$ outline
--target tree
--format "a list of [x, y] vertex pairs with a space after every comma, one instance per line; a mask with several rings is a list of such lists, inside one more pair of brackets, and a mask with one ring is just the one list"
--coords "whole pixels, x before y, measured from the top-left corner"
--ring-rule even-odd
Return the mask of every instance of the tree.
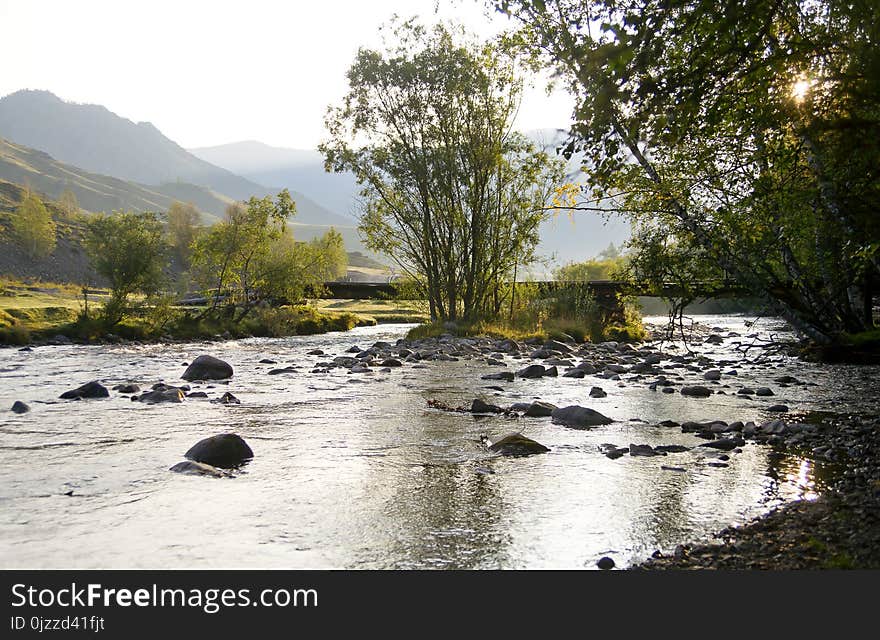
[[417, 284], [428, 300], [432, 319], [472, 320], [499, 312], [517, 265], [531, 262], [538, 239], [537, 232], [551, 188], [561, 180], [561, 166], [511, 128], [522, 90], [513, 59], [495, 45], [474, 43], [461, 32], [438, 25], [429, 30], [410, 21], [393, 23], [392, 34], [397, 42], [381, 52], [361, 48], [347, 75], [350, 89], [341, 106], [328, 111], [326, 123], [330, 136], [320, 147], [328, 170], [353, 172], [362, 188], [364, 206], [359, 227], [369, 249], [387, 254]]
[[880, 7], [876, 2], [832, 0], [599, 0], [588, 4], [572, 0], [520, 0], [494, 3], [523, 23], [514, 39], [558, 69], [579, 101], [566, 153], [583, 152], [596, 204], [607, 202], [653, 234], [660, 228], [670, 246], [692, 248], [715, 266], [707, 273], [726, 274], [764, 299], [802, 333], [823, 344], [843, 339], [846, 333], [871, 328], [872, 283], [880, 273], [880, 225], [878, 221], [880, 162]]
[[67, 188], [60, 195], [57, 202], [59, 208], [63, 213], [64, 217], [68, 220], [73, 220], [80, 213], [80, 208], [75, 194], [71, 189]]
[[285, 229], [281, 236], [271, 242], [268, 252], [257, 261], [255, 269], [258, 273], [257, 280], [262, 283], [257, 297], [262, 300], [292, 303], [301, 300], [309, 289], [320, 289], [324, 283], [334, 280], [345, 274], [347, 266], [347, 258], [341, 234], [331, 228], [327, 233], [308, 242], [296, 242], [289, 229]]
[[122, 320], [129, 306], [129, 296], [138, 293], [149, 296], [158, 293], [164, 282], [164, 269], [167, 264], [167, 244], [162, 223], [157, 214], [150, 212], [142, 213], [118, 212], [111, 215], [98, 215], [89, 221], [84, 244], [92, 265], [96, 271], [109, 280], [111, 289], [110, 299], [104, 306], [104, 319], [110, 327]]
[[169, 241], [183, 264], [188, 266], [192, 250], [192, 245], [198, 232], [201, 222], [201, 215], [197, 208], [191, 203], [184, 203], [176, 201], [171, 204], [167, 212], [167, 220]]
[[51, 254], [56, 245], [56, 226], [49, 212], [39, 197], [30, 191], [26, 191], [24, 199], [16, 210], [16, 215], [11, 219], [13, 233], [22, 247], [32, 259], [43, 258]]
[[198, 238], [193, 248], [192, 265], [196, 279], [202, 286], [214, 288], [212, 304], [208, 311], [215, 310], [225, 292], [229, 309], [234, 310], [236, 304], [242, 308], [242, 316], [246, 314], [254, 303], [252, 293], [261, 283], [256, 268], [260, 259], [269, 252], [271, 242], [282, 235], [287, 217], [295, 213], [295, 203], [285, 189], [274, 200], [269, 196], [262, 199], [252, 197], [247, 204], [235, 203], [227, 207], [225, 220], [215, 225], [207, 232]]

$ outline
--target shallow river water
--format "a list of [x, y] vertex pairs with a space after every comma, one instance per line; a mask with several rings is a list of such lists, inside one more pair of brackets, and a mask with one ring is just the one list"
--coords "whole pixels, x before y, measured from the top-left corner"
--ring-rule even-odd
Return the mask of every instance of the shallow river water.
[[[317, 336], [149, 346], [43, 346], [29, 352], [0, 349], [0, 568], [594, 568], [597, 558], [608, 555], [624, 566], [746, 520], [788, 500], [814, 497], [821, 489], [812, 462], [795, 457], [771, 458], [769, 448], [749, 443], [722, 468], [710, 466], [720, 452], [688, 452], [655, 458], [626, 456], [612, 461], [598, 449], [602, 443], [699, 444], [703, 441], [676, 428], [652, 426], [663, 420], [766, 420], [769, 403], [785, 402], [795, 409], [876, 411], [877, 369], [811, 365], [780, 356], [763, 367], [743, 366], [720, 382], [731, 395], [742, 385], [775, 387], [772, 399], [719, 394], [703, 399], [650, 391], [644, 382], [559, 377], [501, 383], [504, 391], [491, 390], [480, 376], [495, 370], [479, 361], [431, 362], [421, 369], [408, 364], [389, 373], [351, 374], [342, 369], [312, 375], [311, 366], [327, 357], [305, 355], [314, 348], [339, 356], [354, 344], [366, 348], [379, 339], [394, 343], [409, 327], [384, 325]], [[181, 404], [141, 405], [113, 391], [107, 400], [60, 401], [59, 394], [96, 378], [104, 384], [179, 382], [185, 363], [206, 352], [230, 362], [236, 370], [231, 382], [192, 385], [214, 397], [231, 390], [242, 404], [220, 405], [193, 398]], [[569, 429], [539, 418], [476, 417], [427, 408], [429, 398], [463, 406], [477, 396], [499, 405], [532, 399], [589, 406], [613, 418], [615, 423], [590, 430]], [[251, 445], [256, 457], [233, 479], [181, 476], [168, 471], [198, 439], [224, 432], [237, 432]], [[479, 442], [480, 434], [495, 436], [517, 430], [551, 448], [550, 453], [523, 458], [492, 457]], [[742, 317], [700, 317], [701, 322], [743, 334], [774, 329], [773, 322], [747, 328]], [[263, 358], [301, 366], [297, 373], [270, 376]], [[700, 346], [714, 359], [734, 359], [732, 338], [719, 347]], [[787, 373], [818, 385], [780, 388], [771, 379]], [[26, 401], [33, 410], [20, 416], [8, 410], [15, 400]], [[594, 400], [587, 395], [592, 385], [604, 387], [609, 396]], [[511, 360], [507, 370], [525, 366], [525, 360]], [[700, 374], [681, 370], [696, 382]]]

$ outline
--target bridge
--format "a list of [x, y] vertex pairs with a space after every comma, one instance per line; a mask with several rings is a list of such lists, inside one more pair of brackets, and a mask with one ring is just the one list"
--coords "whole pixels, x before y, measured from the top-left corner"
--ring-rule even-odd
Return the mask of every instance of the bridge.
[[[751, 295], [746, 289], [733, 283], [700, 283], [686, 291], [682, 286], [669, 282], [659, 288], [622, 281], [602, 280], [592, 281], [537, 281], [517, 282], [518, 286], [530, 286], [537, 287], [539, 295], [550, 297], [556, 292], [571, 287], [587, 287], [604, 317], [604, 322], [615, 322], [624, 320], [624, 308], [623, 299], [628, 296], [660, 297], [667, 298], [690, 297], [706, 298], [713, 297], [743, 297]], [[317, 297], [337, 299], [393, 299], [399, 295], [397, 285], [392, 283], [342, 282], [329, 282], [324, 284], [324, 291]]]
[[[664, 297], [672, 298], [687, 295], [696, 295], [700, 297], [733, 297], [750, 295], [746, 289], [733, 283], [725, 283], [720, 286], [708, 283], [698, 283], [694, 290], [690, 290], [686, 293], [681, 286], [673, 283], [665, 283], [660, 290], [643, 284], [634, 284], [629, 282], [606, 280], [593, 280], [591, 281], [535, 281], [517, 282], [518, 286], [536, 286], [539, 292], [549, 294], [559, 290], [574, 286], [587, 286], [598, 300], [612, 297], [629, 296]], [[393, 283], [345, 282], [329, 282], [324, 284], [325, 291], [317, 297], [339, 299], [390, 299], [398, 296], [398, 286]]]

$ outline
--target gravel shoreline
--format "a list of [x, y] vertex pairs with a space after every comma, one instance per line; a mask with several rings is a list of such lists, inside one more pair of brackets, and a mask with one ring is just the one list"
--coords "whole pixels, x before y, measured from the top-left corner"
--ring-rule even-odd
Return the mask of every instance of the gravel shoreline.
[[684, 570], [707, 569], [749, 570], [866, 569], [880, 569], [880, 421], [875, 417], [847, 417], [842, 419], [827, 417], [808, 442], [789, 445], [778, 441], [774, 446], [777, 450], [808, 454], [809, 458], [835, 459], [835, 464], [827, 481], [829, 489], [816, 500], [803, 500], [785, 505], [740, 527], [728, 527], [715, 535], [716, 542], [679, 545], [671, 555], [655, 554], [630, 570]]

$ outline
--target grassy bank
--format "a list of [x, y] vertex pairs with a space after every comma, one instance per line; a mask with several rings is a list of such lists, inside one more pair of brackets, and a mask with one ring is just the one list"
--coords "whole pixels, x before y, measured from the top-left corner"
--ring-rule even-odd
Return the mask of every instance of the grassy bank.
[[316, 308], [322, 312], [346, 312], [371, 317], [378, 323], [419, 323], [428, 321], [429, 315], [424, 309], [424, 302], [416, 300], [345, 300], [327, 299], [314, 301]]
[[548, 319], [535, 324], [483, 321], [472, 323], [424, 323], [410, 330], [407, 335], [407, 339], [419, 339], [450, 334], [459, 337], [484, 336], [522, 341], [532, 339], [545, 341], [549, 339], [564, 340], [572, 339], [577, 342], [601, 342], [611, 340], [621, 342], [638, 342], [647, 338], [647, 332], [641, 322], [641, 318], [636, 314], [627, 314], [625, 322], [602, 325], [598, 320], [582, 321], [567, 319]]
[[[75, 341], [90, 342], [105, 340], [123, 339], [147, 341], [166, 340], [212, 339], [218, 337], [278, 337], [294, 335], [308, 335], [333, 331], [346, 331], [358, 326], [376, 325], [376, 319], [361, 312], [367, 307], [360, 307], [357, 313], [343, 306], [321, 308], [311, 305], [298, 305], [255, 309], [243, 320], [234, 323], [231, 314], [218, 313], [204, 316], [203, 309], [178, 307], [171, 304], [141, 305], [135, 308], [118, 324], [108, 327], [100, 317], [102, 301], [107, 296], [100, 292], [90, 292], [86, 303], [80, 286], [54, 283], [24, 283], [7, 279], [0, 281], [0, 344], [22, 345], [63, 336]], [[409, 315], [403, 314], [407, 321], [413, 321]]]

